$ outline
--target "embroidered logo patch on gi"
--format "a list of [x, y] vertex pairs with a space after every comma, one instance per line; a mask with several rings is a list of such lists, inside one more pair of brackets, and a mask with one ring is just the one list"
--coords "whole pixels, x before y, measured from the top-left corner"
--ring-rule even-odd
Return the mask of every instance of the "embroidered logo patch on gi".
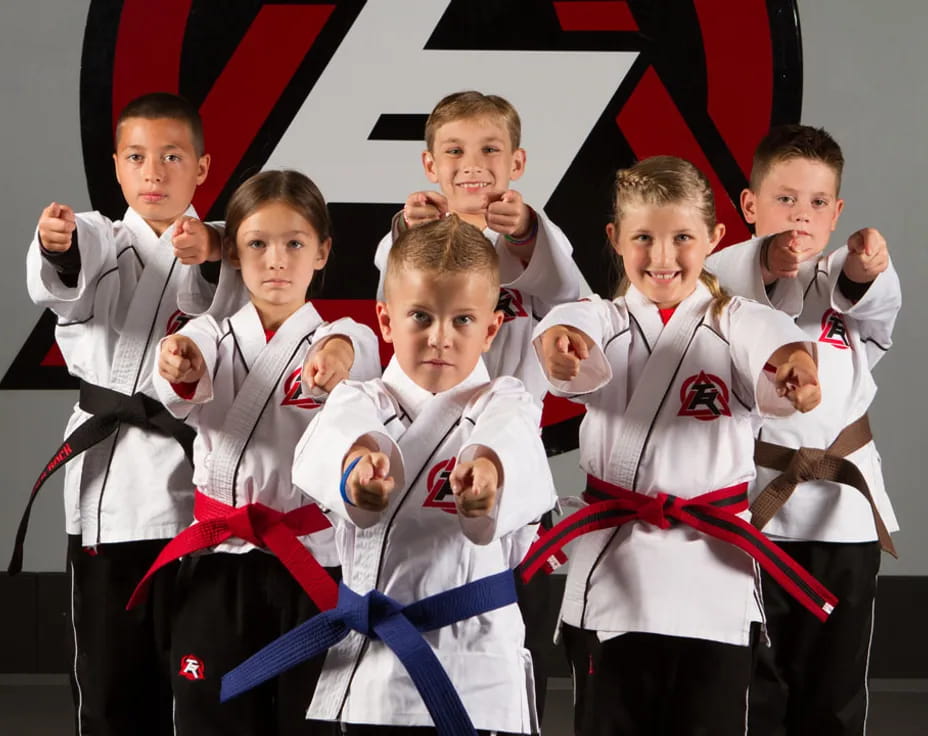
[[450, 475], [455, 465], [455, 457], [439, 462], [431, 468], [427, 477], [428, 494], [423, 504], [426, 507], [434, 507], [452, 514], [458, 513], [450, 483]]
[[823, 315], [821, 323], [822, 330], [819, 341], [833, 346], [842, 350], [850, 348], [847, 327], [842, 314], [830, 308]]
[[179, 675], [191, 681], [201, 680], [205, 679], [205, 664], [200, 658], [193, 655], [186, 655], [181, 657]]
[[302, 366], [293, 371], [287, 378], [284, 385], [284, 398], [281, 403], [282, 406], [287, 405], [292, 405], [307, 409], [313, 409], [321, 407], [321, 403], [308, 394], [304, 394], [301, 380]]
[[192, 318], [191, 316], [179, 310], [175, 310], [169, 317], [165, 333], [165, 336], [173, 335], [188, 323]]
[[688, 416], [705, 421], [715, 420], [721, 416], [731, 416], [729, 404], [729, 391], [724, 381], [717, 376], [700, 371], [698, 375], [692, 376], [685, 380], [680, 390], [681, 406], [678, 416]]
[[520, 317], [524, 317], [528, 316], [523, 304], [522, 295], [518, 290], [506, 288], [501, 288], [498, 302], [495, 309], [502, 312], [504, 316], [504, 323]]

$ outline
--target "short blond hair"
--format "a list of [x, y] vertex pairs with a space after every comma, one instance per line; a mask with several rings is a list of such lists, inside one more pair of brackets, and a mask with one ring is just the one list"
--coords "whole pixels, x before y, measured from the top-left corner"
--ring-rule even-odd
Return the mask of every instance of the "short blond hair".
[[[659, 207], [675, 204], [691, 204], [697, 209], [709, 233], [715, 229], [717, 222], [714, 195], [708, 179], [696, 166], [686, 160], [672, 156], [654, 156], [638, 162], [628, 169], [620, 170], [616, 173], [613, 223], [617, 232], [621, 230], [621, 221], [625, 207], [644, 204]], [[731, 297], [720, 285], [717, 278], [710, 272], [703, 268], [700, 278], [715, 298], [713, 313], [718, 316]], [[625, 275], [621, 257], [616, 256], [619, 275], [618, 295], [624, 294], [629, 283]]]
[[777, 163], [797, 158], [820, 162], [832, 170], [836, 178], [836, 194], [840, 193], [841, 180], [843, 175], [844, 159], [840, 146], [830, 134], [822, 128], [796, 124], [786, 124], [772, 128], [757, 146], [753, 157], [750, 181], [750, 187], [753, 192], [757, 192], [763, 180]]
[[401, 234], [394, 243], [388, 255], [384, 284], [385, 295], [389, 290], [390, 282], [400, 270], [418, 270], [440, 275], [462, 273], [483, 273], [494, 290], [498, 290], [500, 281], [499, 272], [499, 259], [494, 247], [478, 228], [460, 219], [457, 215], [452, 215], [408, 229]]
[[508, 131], [513, 150], [519, 149], [521, 138], [521, 120], [515, 108], [504, 98], [494, 95], [486, 95], [477, 91], [470, 90], [458, 92], [448, 95], [438, 102], [427, 119], [425, 127], [425, 141], [429, 152], [433, 152], [435, 137], [439, 128], [443, 125], [453, 121], [466, 119], [485, 118], [499, 122]]

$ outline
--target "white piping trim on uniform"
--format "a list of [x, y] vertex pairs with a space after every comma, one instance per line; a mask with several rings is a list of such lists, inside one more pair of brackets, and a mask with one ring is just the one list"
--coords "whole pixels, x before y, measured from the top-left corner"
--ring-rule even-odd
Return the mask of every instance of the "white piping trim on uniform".
[[750, 704], [751, 677], [745, 690], [745, 698], [744, 721], [744, 736], [748, 736], [749, 730]]
[[74, 648], [73, 675], [78, 694], [77, 711], [77, 722], [78, 736], [83, 736], [82, 723], [82, 716], [83, 696], [77, 668], [79, 652], [77, 632], [74, 614], [75, 578], [74, 564], [72, 559], [69, 565], [71, 574], [70, 579], [70, 592], [71, 596], [70, 605], [71, 620]]
[[176, 697], [172, 695], [172, 722], [173, 736], [177, 736], [176, 715]]
[[[867, 728], [867, 721], [869, 713], [869, 667], [875, 617], [875, 603], [876, 595], [874, 595], [871, 605], [870, 634], [868, 641], [867, 656], [864, 675], [865, 709], [863, 727], [863, 736], [866, 736]], [[874, 590], [877, 589], [875, 584]]]

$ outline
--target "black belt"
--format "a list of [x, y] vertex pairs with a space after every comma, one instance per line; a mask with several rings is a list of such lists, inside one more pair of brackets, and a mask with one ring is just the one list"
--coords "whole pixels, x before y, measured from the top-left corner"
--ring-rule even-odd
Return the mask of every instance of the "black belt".
[[8, 568], [8, 573], [13, 576], [22, 570], [23, 548], [32, 506], [40, 489], [51, 475], [83, 452], [106, 439], [123, 423], [177, 440], [191, 464], [193, 460], [193, 441], [196, 433], [190, 426], [172, 416], [160, 402], [142, 393], [127, 395], [114, 390], [81, 381], [79, 403], [80, 408], [92, 416], [73, 431], [63, 442], [37, 478], [17, 530], [13, 553]]

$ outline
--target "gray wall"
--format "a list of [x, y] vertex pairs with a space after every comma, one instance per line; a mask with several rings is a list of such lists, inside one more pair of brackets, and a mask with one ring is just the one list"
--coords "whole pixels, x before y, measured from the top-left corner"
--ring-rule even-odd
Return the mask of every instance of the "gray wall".
[[[805, 73], [803, 122], [826, 126], [841, 143], [848, 161], [843, 191], [847, 204], [834, 242], [863, 225], [878, 226], [886, 236], [905, 291], [904, 309], [895, 329], [896, 345], [876, 370], [880, 391], [872, 414], [889, 487], [903, 529], [896, 538], [902, 560], [884, 560], [884, 574], [928, 575], [928, 537], [920, 531], [928, 522], [928, 495], [922, 492], [922, 461], [928, 449], [921, 420], [926, 408], [922, 374], [926, 359], [920, 316], [928, 313], [928, 295], [918, 289], [928, 277], [928, 253], [920, 241], [928, 227], [920, 177], [928, 163], [922, 130], [925, 126], [924, 102], [928, 97], [928, 54], [922, 41], [928, 15], [922, 0], [890, 0], [878, 4], [863, 0], [810, 0], [801, 5]], [[78, 83], [82, 38], [87, 2], [41, 0], [11, 0], [0, 11], [0, 176], [4, 180], [0, 214], [6, 233], [6, 267], [0, 270], [0, 309], [5, 314], [0, 351], [0, 371], [5, 372], [40, 314], [25, 294], [24, 256], [40, 209], [52, 199], [64, 200], [79, 210], [89, 207], [79, 138]], [[68, 392], [0, 391], [0, 450], [5, 475], [0, 503], [0, 564], [5, 562], [27, 492], [62, 431], [75, 396]], [[59, 480], [52, 480], [34, 510], [25, 568], [31, 571], [63, 570], [64, 542]], [[581, 477], [576, 470], [576, 452], [556, 459], [555, 470], [561, 488], [577, 488]], [[529, 148], [537, 167], [542, 148]], [[324, 192], [342, 186], [323, 182]]]

